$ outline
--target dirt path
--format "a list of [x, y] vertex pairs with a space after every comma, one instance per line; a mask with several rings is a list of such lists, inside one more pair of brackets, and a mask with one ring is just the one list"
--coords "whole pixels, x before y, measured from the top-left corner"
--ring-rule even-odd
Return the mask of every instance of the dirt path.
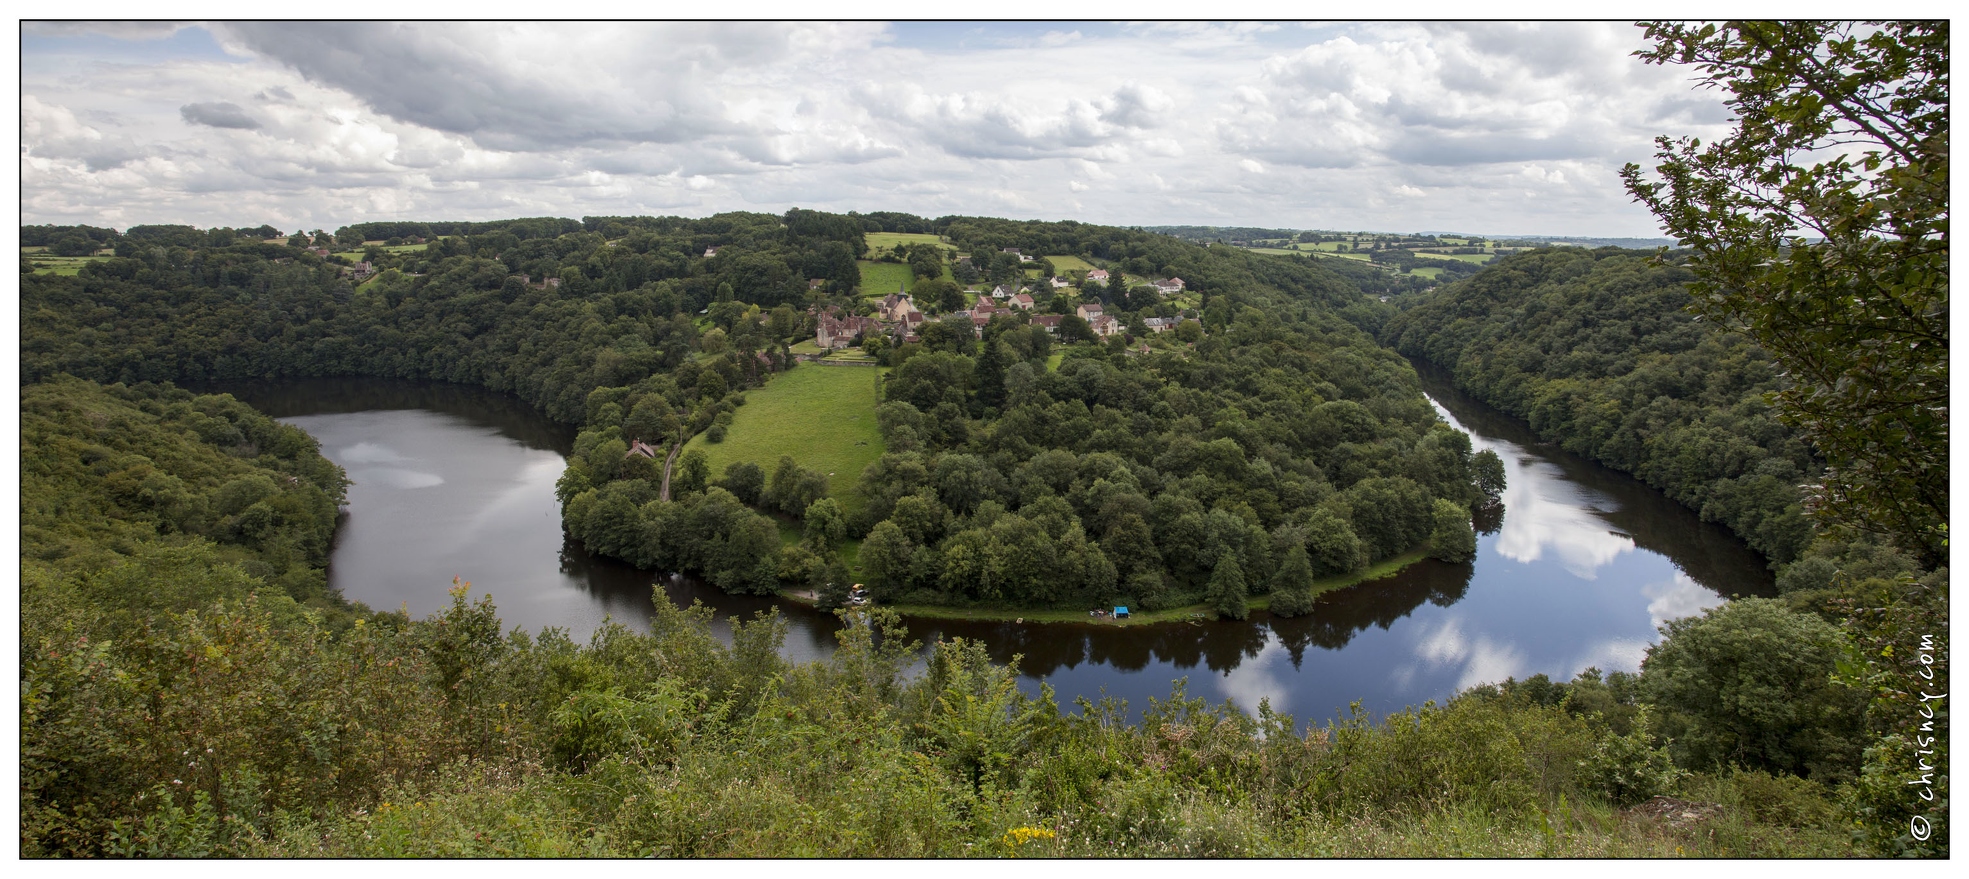
[[670, 489], [673, 466], [687, 439], [673, 444], [666, 458], [659, 497], [663, 501], [669, 501], [671, 496]]

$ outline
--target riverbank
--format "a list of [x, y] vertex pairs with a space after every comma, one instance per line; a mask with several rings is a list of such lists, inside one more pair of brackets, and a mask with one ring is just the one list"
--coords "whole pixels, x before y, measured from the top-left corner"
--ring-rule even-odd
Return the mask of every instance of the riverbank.
[[[1215, 614], [1208, 604], [1199, 603], [1186, 606], [1152, 611], [1132, 609], [1127, 619], [1090, 616], [1087, 610], [1069, 609], [1025, 609], [990, 607], [911, 604], [881, 605], [905, 617], [961, 621], [1073, 624], [1119, 628], [1215, 619]], [[1314, 594], [1318, 595], [1389, 577], [1427, 557], [1427, 546], [1423, 545], [1350, 574], [1315, 581]], [[781, 590], [780, 598], [813, 607], [817, 602], [804, 590]], [[1271, 595], [1250, 597], [1246, 610], [1270, 610]]]

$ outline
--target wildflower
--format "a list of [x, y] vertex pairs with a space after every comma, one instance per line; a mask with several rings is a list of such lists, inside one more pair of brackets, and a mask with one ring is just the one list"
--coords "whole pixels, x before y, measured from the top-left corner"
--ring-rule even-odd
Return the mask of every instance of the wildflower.
[[1056, 839], [1056, 832], [1048, 828], [1025, 827], [1017, 827], [1007, 831], [1001, 841], [1007, 846], [1015, 849], [1035, 839]]

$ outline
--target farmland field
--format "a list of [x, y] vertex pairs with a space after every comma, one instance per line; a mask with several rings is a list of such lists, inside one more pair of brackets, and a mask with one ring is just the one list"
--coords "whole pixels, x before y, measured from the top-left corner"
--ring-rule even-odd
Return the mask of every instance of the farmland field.
[[1416, 252], [1417, 258], [1444, 260], [1450, 260], [1482, 264], [1493, 258], [1491, 254], [1444, 254], [1420, 252]]
[[22, 247], [22, 260], [32, 265], [37, 272], [69, 276], [77, 275], [83, 265], [106, 258], [102, 256], [68, 257], [52, 255], [46, 252], [46, 248], [36, 248]]
[[1077, 256], [1061, 255], [1048, 255], [1044, 257], [1053, 264], [1057, 272], [1063, 274], [1073, 270], [1092, 271], [1098, 267]]
[[924, 233], [904, 233], [870, 232], [865, 234], [865, 240], [870, 252], [887, 251], [891, 250], [898, 244], [926, 244], [937, 245], [948, 251], [951, 247], [940, 240], [939, 235]]
[[704, 451], [713, 478], [722, 477], [726, 464], [748, 460], [761, 466], [769, 479], [781, 456], [787, 455], [803, 466], [829, 475], [829, 493], [851, 513], [859, 511], [864, 502], [855, 486], [863, 470], [883, 453], [884, 447], [875, 419], [878, 375], [888, 372], [885, 368], [806, 365], [774, 377], [765, 387], [745, 393], [746, 404], [736, 411], [725, 442], [711, 444], [700, 434], [685, 447]]
[[901, 263], [884, 263], [863, 260], [858, 262], [861, 274], [861, 291], [866, 296], [880, 297], [907, 287], [913, 276], [909, 265]]

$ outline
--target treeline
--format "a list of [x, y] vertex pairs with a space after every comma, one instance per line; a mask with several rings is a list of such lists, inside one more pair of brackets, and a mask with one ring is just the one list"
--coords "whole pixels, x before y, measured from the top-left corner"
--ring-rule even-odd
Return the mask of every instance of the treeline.
[[280, 236], [282, 232], [269, 225], [238, 229], [226, 227], [203, 229], [181, 225], [138, 225], [121, 232], [114, 229], [79, 225], [39, 225], [21, 227], [22, 247], [48, 247], [53, 254], [63, 256], [86, 256], [106, 248], [116, 248], [118, 256], [132, 256], [143, 247], [158, 246], [196, 247], [225, 246], [236, 243], [255, 242]]
[[1336, 576], [1425, 545], [1456, 559], [1470, 541], [1469, 506], [1477, 500], [1468, 438], [1436, 420], [1403, 363], [1371, 345], [1359, 330], [1332, 316], [1254, 292], [1216, 296], [1204, 314], [1208, 335], [1190, 351], [1141, 354], [1103, 347], [1073, 349], [1054, 372], [1013, 327], [907, 358], [890, 377], [878, 417], [890, 451], [861, 478], [867, 504], [851, 531], [868, 533], [859, 561], [876, 595], [909, 602], [1128, 603], [1152, 609], [1190, 604], [1205, 598], [1241, 618], [1244, 595], [1309, 588], [1312, 578]]
[[[1125, 338], [1076, 350], [1057, 373], [1045, 368], [1053, 342], [1021, 316], [1000, 316], [981, 345], [964, 325], [925, 327], [923, 342], [896, 349], [884, 425], [894, 453], [870, 479], [873, 511], [818, 530], [860, 539], [894, 516], [908, 543], [883, 530], [874, 575], [889, 597], [1054, 604], [1125, 600], [1148, 607], [1188, 604], [1208, 589], [1254, 594], [1349, 570], [1429, 544], [1454, 555], [1469, 529], [1438, 501], [1466, 510], [1472, 501], [1468, 440], [1438, 425], [1402, 362], [1378, 351], [1357, 327], [1376, 325], [1389, 310], [1318, 266], [1187, 244], [1161, 235], [1077, 224], [943, 217], [930, 227], [971, 249], [1085, 254], [1140, 276], [1181, 276], [1205, 297], [1194, 352], [1127, 354]], [[699, 572], [739, 592], [832, 580], [840, 562], [818, 543], [766, 564], [765, 520], [736, 515], [729, 500], [807, 519], [807, 502], [769, 501], [688, 458], [677, 462], [670, 499], [661, 498], [667, 452], [697, 433], [724, 429], [745, 390], [791, 364], [790, 345], [812, 331], [802, 305], [848, 302], [865, 228], [859, 218], [795, 210], [784, 215], [728, 214], [704, 219], [628, 218], [343, 228], [338, 236], [428, 232], [438, 236], [424, 250], [370, 253], [384, 270], [358, 290], [344, 271], [346, 260], [279, 243], [155, 247], [87, 266], [76, 276], [23, 278], [23, 379], [67, 373], [98, 381], [216, 381], [297, 376], [363, 375], [458, 382], [513, 393], [557, 419], [588, 426], [562, 489], [571, 533], [612, 556]], [[1116, 289], [1112, 304], [1141, 313], [1156, 306]], [[695, 524], [687, 529], [645, 527], [670, 517], [670, 503]], [[627, 453], [639, 440], [666, 454], [663, 460]], [[1232, 547], [1237, 571], [1216, 571]], [[839, 270], [817, 290], [807, 281]]]
[[[264, 586], [316, 607], [338, 606], [322, 577], [347, 484], [341, 470], [320, 455], [317, 442], [302, 430], [276, 422], [228, 396], [200, 396], [154, 385], [105, 387], [66, 377], [20, 390], [22, 566], [70, 571], [95, 569], [140, 547], [200, 548], [216, 560], [240, 566]], [[163, 592], [191, 585], [125, 583], [124, 587]]]
[[1429, 294], [1388, 323], [1381, 335], [1399, 351], [1447, 369], [1457, 387], [1519, 419], [1562, 447], [1628, 473], [1736, 533], [1778, 567], [1799, 557], [1814, 536], [1803, 512], [1801, 488], [1823, 469], [1808, 443], [1796, 431], [1779, 423], [1764, 396], [1782, 386], [1781, 370], [1766, 353], [1742, 336], [1697, 320], [1687, 310], [1689, 272], [1630, 251], [1556, 248], [1511, 255], [1463, 281]]
[[[702, 329], [690, 318], [706, 310], [722, 337], [722, 350], [700, 366], [734, 388], [786, 364], [786, 345], [807, 333], [802, 322], [743, 320], [749, 310], [807, 301], [806, 261], [825, 250], [840, 256], [850, 277], [856, 271], [849, 243], [790, 237], [777, 217], [710, 219], [669, 233], [643, 231], [612, 245], [595, 232], [521, 241], [510, 231], [443, 239], [426, 250], [377, 257], [384, 271], [357, 291], [340, 257], [325, 259], [291, 246], [259, 243], [213, 247], [152, 247], [135, 257], [106, 259], [86, 266], [74, 277], [35, 275], [22, 278], [22, 357], [24, 380], [33, 381], [64, 372], [96, 380], [205, 382], [298, 376], [360, 375], [459, 382], [515, 394], [561, 421], [582, 422], [589, 392], [672, 370], [695, 353]], [[728, 245], [714, 259], [701, 256], [705, 239]]]
[[[660, 592], [648, 634], [607, 625], [584, 645], [555, 630], [506, 633], [491, 603], [458, 584], [451, 607], [424, 620], [343, 605], [292, 585], [321, 578], [321, 538], [343, 481], [302, 433], [254, 415], [229, 397], [61, 380], [23, 388], [23, 543], [21, 605], [21, 853], [28, 857], [782, 856], [1841, 855], [1849, 846], [1826, 783], [1839, 777], [1836, 756], [1761, 713], [1747, 752], [1730, 720], [1693, 716], [1692, 736], [1743, 765], [1731, 770], [1708, 751], [1665, 752], [1657, 729], [1682, 678], [1706, 669], [1700, 662], [1663, 660], [1643, 674], [1513, 682], [1375, 722], [1357, 713], [1306, 727], [1291, 716], [1188, 698], [1062, 706], [1020, 693], [1013, 668], [991, 664], [980, 644], [937, 643], [918, 675], [919, 649], [888, 615], [850, 616], [830, 659], [795, 666], [778, 656], [786, 625], [774, 615], [734, 623], [728, 643], [713, 634], [708, 610], [676, 610]], [[1822, 697], [1803, 685], [1823, 663], [1824, 633], [1806, 627], [1792, 652], [1739, 651], [1757, 661], [1714, 671], [1788, 692], [1809, 713]], [[1656, 822], [1624, 809], [1662, 792], [1720, 804], [1690, 826]], [[1819, 760], [1809, 781], [1782, 772], [1802, 756]]]
[[[590, 548], [643, 565], [701, 573], [727, 589], [766, 593], [793, 586], [846, 587], [832, 540], [816, 538], [781, 550], [773, 563], [770, 521], [738, 515], [745, 505], [806, 520], [808, 534], [858, 538], [861, 575], [879, 599], [913, 603], [979, 603], [1027, 607], [1120, 604], [1156, 609], [1207, 601], [1224, 615], [1242, 618], [1248, 597], [1282, 592], [1273, 610], [1288, 614], [1308, 610], [1314, 584], [1417, 549], [1460, 560], [1475, 547], [1468, 512], [1477, 499], [1469, 439], [1436, 419], [1407, 365], [1335, 312], [1373, 313], [1356, 292], [1310, 263], [1287, 264], [1099, 227], [967, 219], [942, 223], [940, 232], [979, 251], [1005, 241], [1038, 252], [1102, 253], [1111, 263], [1175, 274], [1207, 294], [1193, 348], [1142, 354], [1121, 338], [1068, 348], [1058, 370], [1048, 369], [1053, 340], [1018, 314], [998, 315], [975, 338], [968, 319], [924, 325], [921, 340], [884, 353], [893, 367], [878, 415], [888, 452], [859, 479], [860, 511], [816, 525], [808, 506], [835, 500], [777, 491], [780, 482], [805, 478], [769, 462], [751, 462], [728, 474], [704, 474], [686, 454], [662, 498], [663, 473], [650, 458], [628, 453], [638, 441], [659, 447], [675, 429], [661, 414], [691, 396], [664, 375], [597, 391], [562, 489], [566, 524]], [[715, 432], [736, 400], [710, 409]]]

